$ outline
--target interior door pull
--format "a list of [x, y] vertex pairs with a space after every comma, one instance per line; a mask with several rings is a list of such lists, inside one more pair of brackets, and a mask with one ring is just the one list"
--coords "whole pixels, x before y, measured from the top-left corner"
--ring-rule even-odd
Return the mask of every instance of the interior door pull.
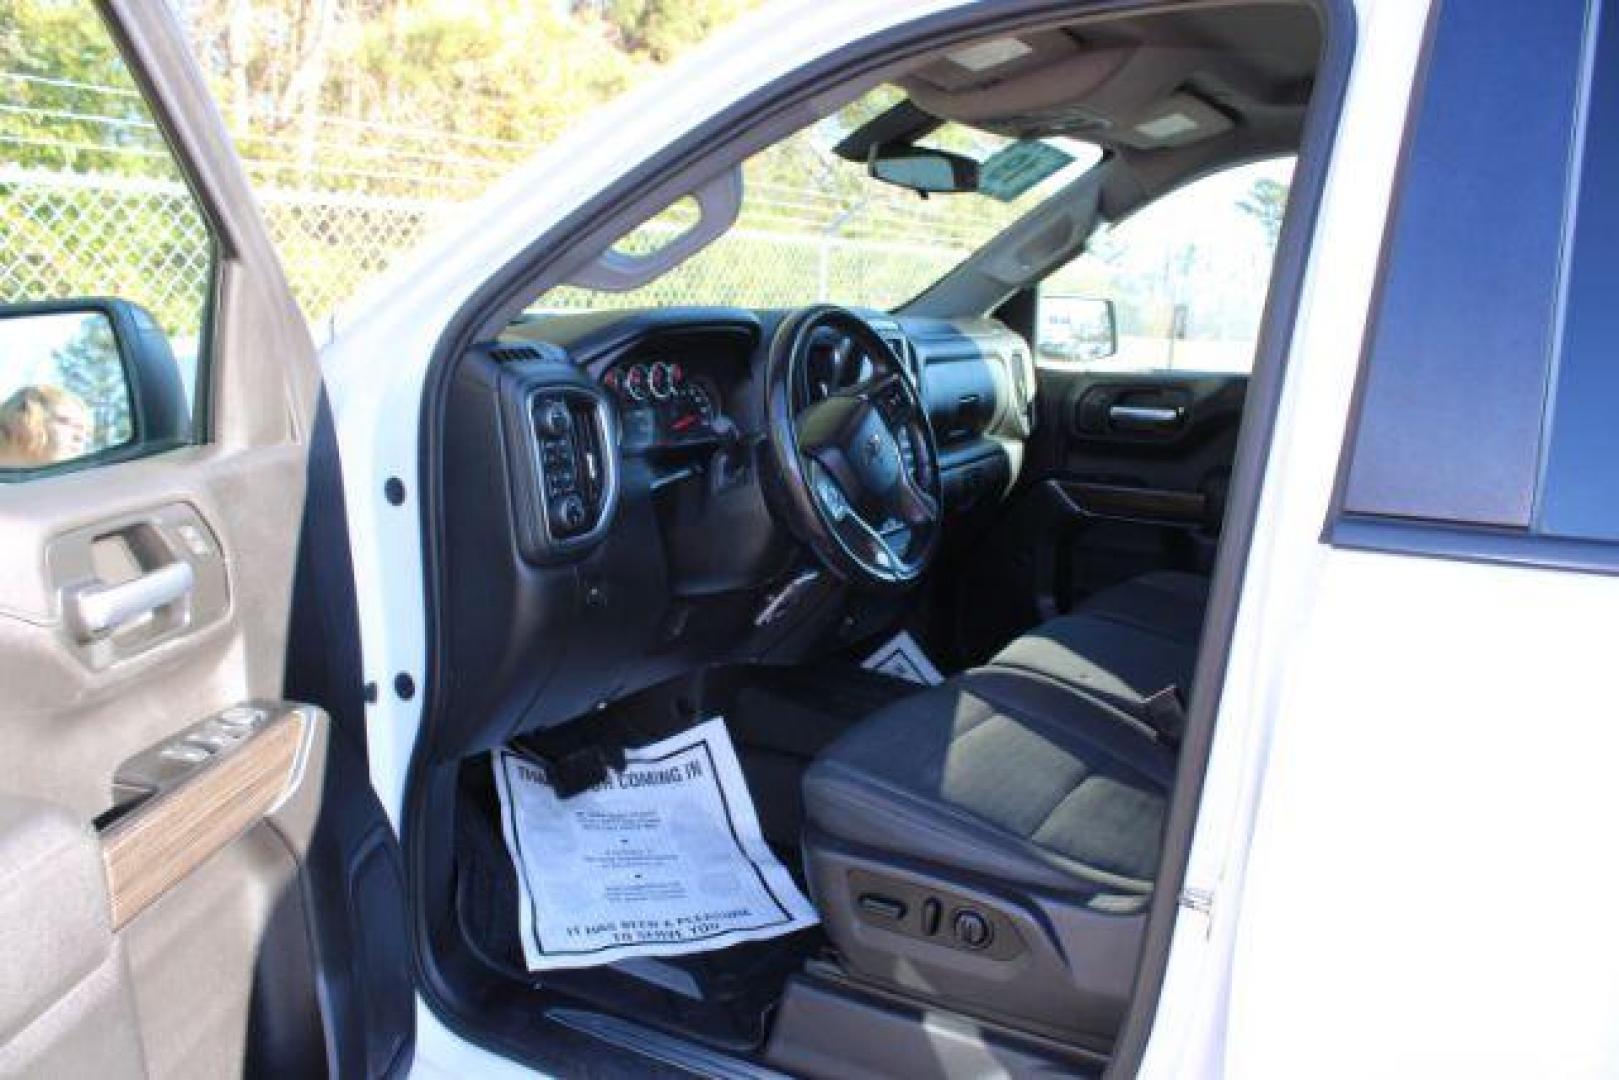
[[180, 600], [192, 590], [196, 578], [190, 562], [176, 561], [164, 565], [125, 582], [111, 585], [91, 585], [71, 594], [68, 599], [70, 613], [79, 631], [86, 637], [94, 637], [118, 628], [157, 609]]
[[1109, 419], [1115, 426], [1129, 428], [1167, 429], [1178, 426], [1183, 419], [1184, 411], [1179, 407], [1114, 404], [1108, 410]]

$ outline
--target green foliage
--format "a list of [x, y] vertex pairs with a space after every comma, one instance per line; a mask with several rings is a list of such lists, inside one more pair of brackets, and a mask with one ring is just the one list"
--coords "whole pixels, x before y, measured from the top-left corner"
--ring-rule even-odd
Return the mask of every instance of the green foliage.
[[[0, 82], [6, 107], [0, 110], [0, 163], [9, 171], [20, 168], [50, 181], [49, 185], [9, 176], [0, 178], [0, 301], [107, 295], [133, 299], [150, 308], [172, 336], [194, 340], [199, 333], [212, 249], [196, 206], [182, 185], [173, 157], [110, 36], [90, 0], [13, 0], [0, 5]], [[82, 184], [87, 177], [106, 178], [118, 185], [115, 193]], [[123, 422], [101, 410], [102, 427]]]
[[1264, 231], [1270, 247], [1274, 248], [1278, 242], [1290, 191], [1289, 185], [1271, 178], [1258, 178], [1238, 204], [1241, 210], [1256, 221]]
[[110, 295], [136, 301], [149, 309], [172, 338], [195, 340], [199, 333], [210, 274], [211, 246], [206, 228], [189, 193], [177, 183], [126, 180], [119, 189], [0, 181], [0, 302]]
[[623, 44], [632, 51], [645, 53], [658, 63], [667, 62], [683, 51], [698, 43], [712, 32], [759, 4], [760, 0], [607, 0], [599, 5], [576, 4], [576, 9], [598, 6], [605, 21], [617, 31]]
[[0, 98], [8, 106], [0, 112], [0, 140], [6, 164], [80, 172], [105, 172], [114, 161], [120, 174], [176, 177], [152, 118], [92, 4], [78, 0], [10, 0], [0, 6]]
[[93, 425], [89, 449], [93, 452], [123, 444], [132, 436], [131, 394], [120, 360], [119, 353], [110, 322], [104, 316], [85, 318], [79, 332], [55, 353], [53, 359], [62, 377], [62, 385], [84, 402], [90, 411]]
[[[276, 183], [296, 174], [302, 186], [404, 195], [471, 195], [513, 163], [537, 150], [572, 122], [650, 75], [657, 67], [761, 0], [487, 0], [474, 4], [459, 0], [194, 0], [183, 8], [199, 58], [246, 158], [280, 164]], [[446, 157], [467, 156], [466, 170], [449, 168]]]
[[[299, 298], [311, 314], [327, 310], [413, 243], [448, 205], [474, 194], [580, 117], [651, 74], [666, 57], [758, 0], [642, 4], [632, 22], [614, 23], [598, 4], [526, 0], [169, 0], [185, 22], [196, 54], [252, 176], [266, 197], [263, 207]], [[209, 239], [159, 131], [91, 0], [0, 0], [0, 168], [33, 174], [0, 178], [0, 300], [106, 294], [140, 301], [181, 342], [196, 340], [210, 272]]]
[[359, 24], [343, 38], [323, 92], [325, 111], [336, 111], [351, 103], [360, 105], [361, 118], [426, 127], [439, 131], [539, 144], [561, 123], [628, 88], [637, 60], [615, 48], [594, 26], [558, 18], [550, 6], [525, 0], [494, 0], [474, 6], [451, 0], [416, 0], [399, 5], [393, 20]]

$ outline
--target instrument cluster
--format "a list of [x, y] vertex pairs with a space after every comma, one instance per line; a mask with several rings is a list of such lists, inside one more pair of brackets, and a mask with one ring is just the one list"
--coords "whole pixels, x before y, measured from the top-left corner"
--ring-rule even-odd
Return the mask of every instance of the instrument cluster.
[[691, 373], [679, 361], [661, 359], [620, 364], [606, 371], [601, 382], [619, 404], [623, 446], [627, 449], [670, 448], [705, 444], [717, 441], [728, 422], [721, 411], [722, 404], [717, 387], [707, 378]]

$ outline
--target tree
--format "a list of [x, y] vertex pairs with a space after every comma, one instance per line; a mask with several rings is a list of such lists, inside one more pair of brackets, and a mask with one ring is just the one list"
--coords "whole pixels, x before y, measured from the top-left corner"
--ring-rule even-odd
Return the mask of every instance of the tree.
[[1288, 200], [1290, 189], [1288, 185], [1270, 178], [1256, 179], [1249, 191], [1238, 203], [1240, 209], [1257, 221], [1264, 231], [1270, 248], [1274, 249], [1278, 242]]
[[99, 314], [83, 318], [75, 336], [54, 352], [53, 358], [65, 389], [72, 392], [88, 407], [94, 422], [90, 445], [92, 451], [120, 445], [132, 436], [131, 391], [126, 378], [110, 322]]
[[48, 0], [11, 0], [0, 4], [0, 95], [10, 107], [0, 113], [0, 136], [5, 136], [5, 162], [10, 165], [75, 172], [117, 171], [126, 175], [175, 177], [173, 166], [163, 151], [163, 140], [93, 4], [52, 2]]
[[656, 63], [665, 63], [681, 52], [698, 43], [719, 27], [760, 4], [763, 0], [596, 0], [575, 5], [575, 10], [594, 8], [618, 34], [625, 47], [631, 51], [647, 53]]

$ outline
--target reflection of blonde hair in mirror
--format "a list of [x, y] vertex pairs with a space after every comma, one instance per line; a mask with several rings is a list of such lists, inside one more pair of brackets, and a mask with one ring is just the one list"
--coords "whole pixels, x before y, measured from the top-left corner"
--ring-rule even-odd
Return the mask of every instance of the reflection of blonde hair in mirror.
[[89, 408], [76, 394], [55, 386], [40, 385], [21, 388], [0, 404], [0, 468], [30, 468], [74, 459], [89, 452], [93, 424]]

